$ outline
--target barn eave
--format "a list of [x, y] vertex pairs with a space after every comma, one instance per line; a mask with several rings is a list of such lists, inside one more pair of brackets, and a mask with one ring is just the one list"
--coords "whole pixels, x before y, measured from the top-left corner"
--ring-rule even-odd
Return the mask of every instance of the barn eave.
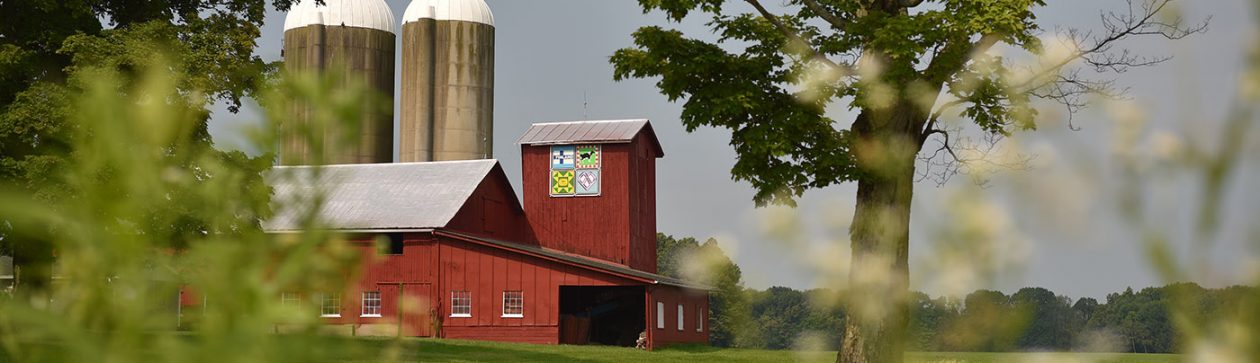
[[666, 276], [633, 269], [628, 267], [540, 247], [515, 243], [492, 238], [481, 237], [443, 229], [434, 229], [433, 234], [475, 244], [527, 255], [588, 270], [607, 274], [650, 285], [660, 285], [677, 287], [695, 290], [711, 291], [716, 289], [712, 287]]

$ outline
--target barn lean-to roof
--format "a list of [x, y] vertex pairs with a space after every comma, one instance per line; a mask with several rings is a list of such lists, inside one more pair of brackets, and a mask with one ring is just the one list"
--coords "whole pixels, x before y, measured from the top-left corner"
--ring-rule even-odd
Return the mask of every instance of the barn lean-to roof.
[[522, 145], [544, 145], [594, 143], [629, 143], [642, 132], [646, 132], [658, 158], [664, 155], [663, 151], [649, 120], [642, 119], [622, 120], [580, 121], [539, 123], [532, 124], [517, 142]]
[[[506, 178], [496, 160], [468, 160], [435, 162], [331, 165], [322, 167], [304, 166], [277, 166], [265, 175], [266, 182], [274, 188], [273, 205], [277, 206], [277, 214], [261, 224], [265, 231], [280, 232], [302, 230], [301, 217], [293, 208], [283, 208], [283, 205], [324, 192], [325, 203], [319, 214], [325, 229], [349, 231], [423, 230], [443, 227], [447, 225], [483, 181], [492, 174]], [[508, 203], [520, 211], [519, 201], [513, 200]]]
[[532, 245], [527, 245], [491, 238], [483, 237], [447, 230], [435, 230], [435, 234], [481, 245], [534, 256], [586, 269], [607, 273], [650, 284], [658, 284], [706, 291], [715, 290], [712, 287], [666, 276], [638, 270], [625, 266], [601, 261], [586, 257]]

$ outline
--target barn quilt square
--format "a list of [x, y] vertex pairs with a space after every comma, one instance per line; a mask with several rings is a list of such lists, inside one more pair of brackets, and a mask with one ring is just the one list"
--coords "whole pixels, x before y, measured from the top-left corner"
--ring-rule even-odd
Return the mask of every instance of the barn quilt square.
[[596, 169], [581, 169], [576, 171], [574, 183], [576, 188], [576, 195], [600, 195], [600, 170]]
[[582, 145], [576, 147], [576, 169], [600, 169], [601, 150], [599, 145]]
[[551, 169], [573, 169], [575, 164], [575, 147], [571, 145], [566, 145], [562, 146], [551, 146]]
[[574, 183], [575, 173], [573, 170], [551, 170], [550, 185], [550, 196], [571, 196], [575, 194], [575, 187]]

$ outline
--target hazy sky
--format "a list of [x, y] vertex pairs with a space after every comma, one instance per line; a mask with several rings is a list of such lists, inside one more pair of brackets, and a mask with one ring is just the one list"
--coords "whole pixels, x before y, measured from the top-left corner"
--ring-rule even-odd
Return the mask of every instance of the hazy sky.
[[[746, 284], [757, 289], [778, 285], [802, 288], [822, 287], [824, 271], [843, 270], [847, 263], [847, 222], [853, 211], [855, 185], [849, 184], [808, 192], [796, 211], [753, 207], [751, 187], [730, 179], [729, 169], [735, 163], [728, 132], [707, 127], [687, 134], [678, 120], [681, 104], [668, 102], [653, 86], [656, 80], [613, 81], [608, 58], [616, 49], [630, 45], [630, 34], [644, 24], [677, 27], [693, 37], [713, 38], [703, 25], [705, 18], [693, 17], [681, 24], [668, 24], [660, 13], [643, 14], [637, 1], [488, 1], [497, 24], [494, 152], [520, 195], [519, 135], [533, 122], [597, 119], [650, 118], [667, 155], [658, 161], [658, 231], [676, 236], [715, 237], [742, 268]], [[1010, 292], [1022, 286], [1040, 286], [1076, 298], [1164, 283], [1151, 269], [1133, 230], [1120, 221], [1112, 207], [1119, 191], [1132, 186], [1121, 185], [1105, 160], [1112, 155], [1113, 119], [1101, 106], [1074, 115], [1081, 132], [1067, 131], [1061, 113], [1046, 111], [1041, 131], [1018, 137], [1016, 143], [1036, 156], [1033, 169], [997, 175], [987, 189], [978, 189], [965, 177], [957, 177], [942, 188], [928, 181], [917, 185], [913, 208], [911, 240], [912, 287], [936, 294], [946, 291], [939, 282], [940, 271], [918, 261], [931, 260], [936, 226], [953, 222], [959, 212], [946, 198], [961, 190], [975, 190], [1019, 236], [1002, 248], [997, 259], [1014, 268], [998, 270], [999, 279], [972, 281], [967, 288], [994, 288]], [[1244, 0], [1185, 1], [1184, 15], [1191, 20], [1212, 16], [1210, 32], [1177, 43], [1153, 39], [1125, 43], [1130, 50], [1153, 55], [1172, 55], [1176, 58], [1155, 68], [1135, 70], [1117, 76], [1153, 129], [1214, 148], [1221, 118], [1232, 99], [1247, 42], [1255, 39], [1253, 13]], [[1198, 200], [1195, 180], [1185, 178], [1145, 188], [1139, 193], [1151, 202], [1158, 225], [1180, 238], [1173, 250], [1181, 259], [1191, 260], [1192, 250], [1207, 250], [1191, 276], [1202, 285], [1217, 286], [1241, 282], [1241, 276], [1260, 269], [1257, 247], [1260, 195], [1245, 186], [1260, 183], [1260, 167], [1251, 156], [1231, 182], [1222, 231], [1217, 241], [1186, 242], [1192, 215], [1186, 210]], [[1040, 24], [1049, 31], [1057, 27], [1098, 28], [1098, 12], [1105, 6], [1123, 5], [1124, 1], [1057, 0], [1038, 10]], [[220, 148], [240, 147], [239, 127], [259, 119], [254, 108], [237, 115], [218, 110], [210, 128]], [[279, 59], [284, 14], [269, 12], [257, 53], [269, 61]], [[802, 230], [800, 240], [767, 239], [767, 230]], [[408, 0], [387, 0], [399, 19]], [[839, 120], [851, 119], [840, 106], [829, 112]]]

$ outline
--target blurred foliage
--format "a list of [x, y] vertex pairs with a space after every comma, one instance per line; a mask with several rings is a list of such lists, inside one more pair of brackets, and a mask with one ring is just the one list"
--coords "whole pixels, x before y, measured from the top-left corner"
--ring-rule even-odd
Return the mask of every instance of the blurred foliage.
[[[160, 41], [136, 41], [152, 52], [144, 65], [125, 72], [110, 63], [76, 68], [72, 80], [76, 91], [66, 91], [68, 132], [60, 141], [67, 149], [51, 178], [65, 193], [51, 199], [30, 192], [20, 180], [6, 179], [0, 186], [0, 221], [10, 228], [3, 237], [20, 250], [27, 244], [45, 244], [57, 267], [49, 283], [31, 283], [26, 267], [19, 270], [17, 286], [0, 303], [0, 356], [24, 361], [177, 362], [316, 361], [343, 354], [356, 356], [397, 354], [391, 350], [354, 353], [352, 342], [321, 337], [318, 304], [280, 306], [281, 292], [312, 296], [320, 292], [341, 291], [356, 274], [359, 258], [349, 244], [320, 229], [316, 213], [323, 200], [319, 189], [292, 199], [272, 201], [262, 178], [294, 178], [283, 171], [268, 171], [272, 162], [267, 146], [274, 145], [295, 104], [316, 105], [316, 116], [304, 122], [319, 123], [360, 108], [368, 91], [359, 83], [333, 88], [330, 84], [344, 85], [337, 73], [319, 77], [299, 74], [280, 76], [259, 94], [270, 118], [252, 135], [265, 152], [257, 158], [212, 149], [205, 134], [205, 102], [198, 92], [183, 88], [191, 83], [166, 62]], [[266, 234], [259, 227], [260, 219], [290, 209], [311, 232], [291, 234]]]
[[[0, 2], [0, 52], [0, 180], [52, 205], [86, 196], [74, 194], [82, 190], [66, 184], [67, 163], [79, 152], [70, 142], [73, 136], [87, 131], [77, 119], [83, 109], [78, 96], [101, 84], [100, 71], [111, 73], [111, 89], [124, 94], [142, 91], [141, 78], [148, 72], [163, 66], [179, 97], [169, 100], [181, 104], [180, 116], [190, 118], [188, 137], [179, 147], [194, 149], [168, 155], [178, 161], [181, 173], [209, 179], [205, 171], [215, 167], [189, 155], [218, 154], [208, 158], [254, 170], [237, 182], [241, 193], [258, 195], [267, 189], [257, 173], [270, 164], [269, 157], [251, 158], [241, 153], [214, 150], [205, 124], [210, 117], [208, 106], [216, 102], [226, 102], [234, 113], [244, 97], [261, 97], [260, 87], [275, 69], [253, 53], [268, 4], [285, 11], [293, 0], [222, 0], [156, 1], [142, 0], [74, 1], [23, 0]], [[13, 256], [29, 285], [45, 284], [51, 275], [52, 243], [44, 231], [25, 231], [12, 224], [0, 225], [0, 253]], [[208, 230], [212, 221], [200, 220], [186, 207], [196, 203], [168, 203], [149, 211], [156, 215], [180, 215], [180, 220], [152, 233], [163, 233], [171, 245], [178, 247]], [[227, 229], [242, 229], [266, 213], [266, 199], [253, 198], [249, 203], [231, 206], [244, 224]], [[193, 197], [185, 194], [173, 194], [172, 199]]]

